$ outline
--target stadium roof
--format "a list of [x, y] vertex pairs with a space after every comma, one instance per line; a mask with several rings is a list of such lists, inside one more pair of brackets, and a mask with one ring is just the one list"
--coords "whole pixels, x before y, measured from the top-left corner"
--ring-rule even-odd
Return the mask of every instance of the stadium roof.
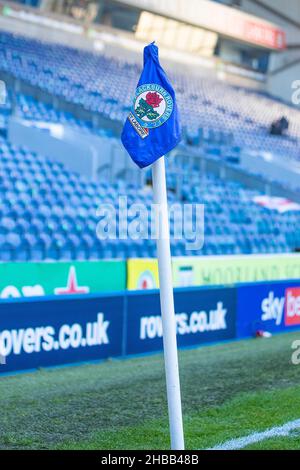
[[286, 45], [286, 35], [284, 30], [280, 27], [272, 23], [255, 16], [233, 8], [206, 0], [190, 0], [187, 2], [183, 0], [115, 0], [113, 1], [154, 13], [202, 28], [219, 34], [226, 37], [269, 49], [278, 50], [284, 49]]

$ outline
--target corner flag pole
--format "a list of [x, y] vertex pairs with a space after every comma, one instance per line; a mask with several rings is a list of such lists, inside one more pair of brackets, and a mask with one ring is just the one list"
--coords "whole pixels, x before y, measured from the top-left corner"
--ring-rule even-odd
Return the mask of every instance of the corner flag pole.
[[165, 368], [167, 391], [171, 445], [171, 450], [184, 450], [184, 441], [182, 415], [181, 398], [177, 349], [176, 326], [173, 291], [171, 262], [170, 241], [168, 210], [165, 169], [165, 157], [163, 156], [157, 160], [152, 166], [152, 174], [154, 197], [154, 202], [158, 207], [156, 224], [158, 224], [157, 251], [159, 271], [161, 313], [162, 317], [164, 352]]

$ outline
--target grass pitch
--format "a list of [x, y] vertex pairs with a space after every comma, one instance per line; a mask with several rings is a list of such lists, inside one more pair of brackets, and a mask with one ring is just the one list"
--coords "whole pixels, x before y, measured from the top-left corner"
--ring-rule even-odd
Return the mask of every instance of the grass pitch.
[[[162, 354], [125, 360], [112, 360], [99, 364], [37, 371], [33, 373], [0, 378], [1, 413], [0, 418], [0, 449], [169, 449], [169, 439], [163, 360]], [[284, 424], [288, 421], [300, 418], [300, 365], [296, 366], [291, 363], [292, 341], [300, 338], [299, 333], [277, 335], [269, 339], [256, 339], [210, 346], [180, 352], [180, 366], [186, 445], [187, 449], [209, 448], [228, 440]], [[247, 447], [253, 449], [300, 449], [300, 429], [288, 436], [269, 439]]]

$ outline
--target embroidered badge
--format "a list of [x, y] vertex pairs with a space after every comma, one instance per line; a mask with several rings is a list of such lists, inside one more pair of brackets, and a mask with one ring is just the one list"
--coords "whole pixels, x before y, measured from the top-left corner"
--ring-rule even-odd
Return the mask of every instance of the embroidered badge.
[[145, 139], [149, 134], [149, 130], [160, 126], [166, 122], [172, 114], [173, 108], [173, 100], [170, 94], [162, 87], [156, 84], [146, 84], [138, 87], [135, 94], [132, 112], [129, 114], [128, 118], [131, 123], [140, 136]]

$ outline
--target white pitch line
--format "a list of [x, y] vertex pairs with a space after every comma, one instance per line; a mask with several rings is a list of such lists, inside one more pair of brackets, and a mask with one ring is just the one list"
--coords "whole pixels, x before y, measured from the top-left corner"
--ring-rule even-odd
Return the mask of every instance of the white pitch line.
[[262, 432], [256, 432], [247, 436], [241, 438], [233, 439], [227, 441], [212, 448], [207, 450], [234, 450], [241, 449], [251, 444], [259, 442], [268, 439], [281, 436], [288, 436], [291, 430], [292, 431], [300, 428], [300, 419], [296, 419], [298, 420], [291, 421], [281, 426], [275, 427]]

